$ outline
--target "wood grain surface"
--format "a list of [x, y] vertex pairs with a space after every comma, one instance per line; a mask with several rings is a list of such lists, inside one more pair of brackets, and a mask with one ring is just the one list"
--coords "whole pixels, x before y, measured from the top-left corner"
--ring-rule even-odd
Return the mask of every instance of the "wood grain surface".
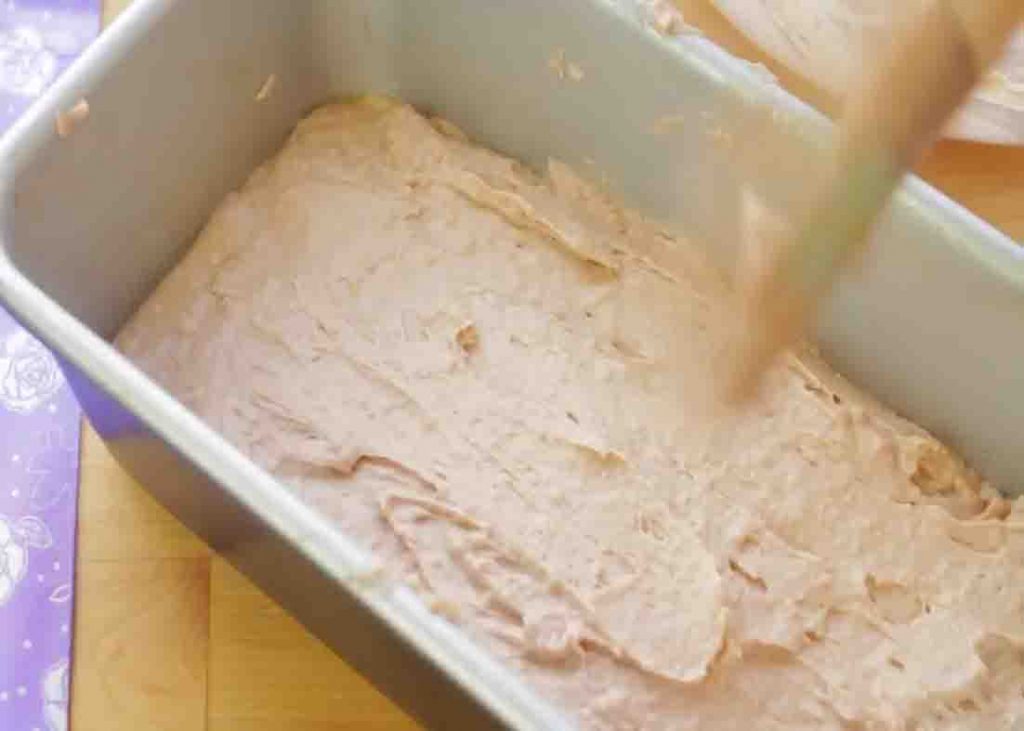
[[[80, 523], [72, 699], [73, 731], [169, 730], [256, 731], [371, 729], [413, 729], [417, 726], [229, 565], [217, 557], [148, 496], [114, 461], [92, 429], [83, 429]], [[941, 143], [920, 169], [929, 180], [1020, 241], [1024, 238], [1024, 150], [991, 148], [959, 143]], [[813, 103], [824, 103], [819, 94], [761, 56], [703, 0], [678, 0], [689, 21], [738, 55], [767, 64], [791, 90]], [[107, 18], [111, 18], [131, 0], [106, 0]]]

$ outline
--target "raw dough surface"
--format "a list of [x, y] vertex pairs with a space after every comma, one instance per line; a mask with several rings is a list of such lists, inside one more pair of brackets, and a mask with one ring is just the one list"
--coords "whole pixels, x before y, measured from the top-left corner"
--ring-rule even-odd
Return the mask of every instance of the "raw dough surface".
[[377, 553], [395, 577], [415, 585], [432, 604], [587, 727], [617, 729], [1011, 729], [1024, 714], [1024, 524], [1017, 513], [933, 438], [881, 408], [806, 354], [790, 356], [773, 372], [757, 406], [724, 424], [708, 421], [699, 366], [716, 357], [717, 304], [727, 290], [697, 248], [613, 203], [556, 162], [543, 177], [467, 141], [455, 128], [395, 102], [374, 99], [323, 108], [301, 123], [282, 152], [223, 203], [191, 250], [121, 333], [118, 344], [136, 363], [250, 456]]

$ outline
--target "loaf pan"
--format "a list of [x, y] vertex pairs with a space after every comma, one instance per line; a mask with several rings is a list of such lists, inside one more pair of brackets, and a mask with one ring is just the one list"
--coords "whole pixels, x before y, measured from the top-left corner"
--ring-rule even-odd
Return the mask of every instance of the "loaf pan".
[[[85, 411], [116, 457], [169, 509], [264, 588], [336, 651], [423, 722], [436, 728], [560, 728], [563, 716], [421, 603], [411, 590], [380, 579], [373, 558], [223, 440], [111, 348], [110, 339], [186, 249], [218, 202], [282, 144], [295, 122], [320, 103], [366, 93], [391, 94], [453, 121], [474, 139], [538, 167], [554, 156], [601, 182], [624, 200], [706, 247], [726, 267], [740, 237], [739, 201], [747, 188], [781, 209], [798, 203], [830, 148], [832, 125], [777, 87], [771, 79], [695, 34], [665, 38], [646, 25], [643, 7], [624, 0], [516, 0], [138, 0], [0, 143], [0, 301], [58, 354]], [[896, 198], [860, 267], [845, 278], [820, 319], [816, 335], [823, 352], [851, 379], [946, 441], [1007, 493], [1024, 485], [1024, 257], [1013, 242], [918, 180], [909, 180]], [[84, 98], [90, 114], [57, 134], [55, 119]]]

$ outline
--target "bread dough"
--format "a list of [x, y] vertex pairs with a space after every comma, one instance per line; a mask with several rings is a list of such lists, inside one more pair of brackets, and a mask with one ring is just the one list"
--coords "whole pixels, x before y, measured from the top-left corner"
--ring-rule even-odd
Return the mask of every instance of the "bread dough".
[[763, 398], [747, 412], [722, 422], [708, 418], [704, 367], [715, 360], [725, 285], [697, 248], [611, 201], [555, 162], [543, 177], [467, 141], [453, 126], [387, 100], [324, 107], [301, 122], [282, 152], [222, 204], [194, 246], [122, 332], [117, 343], [133, 361], [252, 458], [376, 553], [396, 578], [409, 582], [433, 605], [589, 729], [1007, 729], [1024, 714], [1024, 527], [1016, 512], [935, 439], [872, 402], [806, 353], [788, 356], [769, 376]]

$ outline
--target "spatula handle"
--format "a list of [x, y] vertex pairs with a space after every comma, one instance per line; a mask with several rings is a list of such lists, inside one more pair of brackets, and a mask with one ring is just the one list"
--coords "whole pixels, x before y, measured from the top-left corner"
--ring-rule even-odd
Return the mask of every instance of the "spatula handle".
[[778, 253], [761, 276], [755, 277], [744, 297], [748, 317], [739, 355], [736, 378], [729, 385], [731, 399], [742, 400], [753, 394], [761, 375], [777, 352], [797, 338], [848, 260], [860, 249], [896, 186], [924, 149], [936, 137], [1000, 53], [1024, 14], [1024, 0], [937, 0], [915, 22], [906, 24], [900, 35], [849, 96], [839, 131], [839, 148], [833, 167], [805, 215], [796, 219], [792, 239], [777, 248]]

